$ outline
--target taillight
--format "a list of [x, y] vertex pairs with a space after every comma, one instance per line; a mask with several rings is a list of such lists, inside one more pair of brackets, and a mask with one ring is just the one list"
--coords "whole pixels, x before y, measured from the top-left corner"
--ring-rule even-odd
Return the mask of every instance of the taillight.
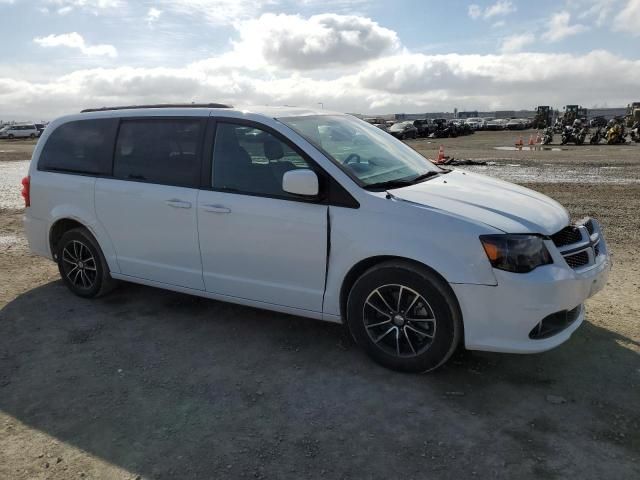
[[27, 176], [22, 179], [22, 184], [23, 188], [22, 189], [21, 194], [24, 199], [25, 204], [25, 208], [30, 206], [30, 176]]

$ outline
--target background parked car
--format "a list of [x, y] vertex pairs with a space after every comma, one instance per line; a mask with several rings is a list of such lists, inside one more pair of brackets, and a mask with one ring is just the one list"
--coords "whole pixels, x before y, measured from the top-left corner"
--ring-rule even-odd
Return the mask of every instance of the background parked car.
[[467, 125], [473, 130], [478, 130], [482, 128], [484, 124], [484, 122], [482, 118], [477, 117], [473, 117], [465, 120], [466, 125]]
[[5, 138], [9, 139], [18, 138], [36, 138], [38, 135], [38, 130], [34, 124], [24, 124], [20, 125], [10, 125], [3, 127], [0, 131], [0, 138]]
[[42, 133], [46, 127], [46, 124], [38, 123], [36, 123], [35, 126], [38, 131], [37, 135], [35, 136], [40, 137]]
[[485, 130], [487, 126], [487, 123], [492, 121], [496, 119], [493, 117], [482, 117], [482, 129]]
[[511, 130], [522, 130], [526, 128], [526, 124], [524, 120], [522, 119], [511, 119], [506, 123], [505, 128]]
[[422, 119], [418, 120], [415, 120], [413, 123], [417, 130], [417, 136], [420, 137], [427, 137], [429, 134], [430, 129], [429, 124], [429, 120], [427, 119]]
[[495, 119], [488, 122], [487, 123], [485, 129], [490, 130], [504, 130], [509, 120], [505, 119]]
[[393, 124], [389, 130], [390, 134], [399, 139], [416, 138], [418, 133], [418, 129], [413, 125], [413, 122], [409, 121], [406, 121]]

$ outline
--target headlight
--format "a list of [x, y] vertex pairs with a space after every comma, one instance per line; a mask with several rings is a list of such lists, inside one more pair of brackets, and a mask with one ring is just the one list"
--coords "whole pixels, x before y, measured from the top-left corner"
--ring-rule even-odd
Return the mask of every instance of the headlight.
[[531, 271], [539, 266], [553, 263], [550, 255], [544, 243], [543, 237], [538, 235], [520, 234], [501, 234], [499, 235], [481, 235], [480, 239], [490, 262], [494, 268], [517, 273], [526, 273]]

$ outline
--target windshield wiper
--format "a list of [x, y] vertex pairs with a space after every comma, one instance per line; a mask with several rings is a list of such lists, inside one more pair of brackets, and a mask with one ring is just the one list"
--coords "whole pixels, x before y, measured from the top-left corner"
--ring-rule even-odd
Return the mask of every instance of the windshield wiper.
[[445, 173], [447, 172], [431, 171], [427, 171], [427, 172], [418, 176], [411, 180], [411, 183], [418, 183], [438, 175], [441, 173]]
[[448, 171], [429, 171], [412, 179], [396, 179], [382, 182], [374, 183], [365, 186], [364, 188], [368, 190], [383, 190], [395, 188], [399, 188], [419, 183], [428, 179], [436, 176], [442, 173], [448, 173]]
[[397, 179], [399, 180], [392, 180], [381, 182], [373, 183], [362, 187], [368, 190], [384, 190], [392, 188], [398, 188], [411, 185], [413, 184], [413, 181], [405, 180]]

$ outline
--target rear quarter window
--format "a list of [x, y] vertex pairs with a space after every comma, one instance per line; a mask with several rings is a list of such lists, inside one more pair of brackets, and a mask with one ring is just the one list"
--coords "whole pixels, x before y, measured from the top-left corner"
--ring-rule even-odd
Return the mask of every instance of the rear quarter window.
[[92, 119], [69, 122], [58, 127], [50, 134], [39, 158], [38, 169], [42, 170], [59, 171], [75, 173], [102, 175], [111, 174], [114, 143], [118, 125], [118, 119]]

